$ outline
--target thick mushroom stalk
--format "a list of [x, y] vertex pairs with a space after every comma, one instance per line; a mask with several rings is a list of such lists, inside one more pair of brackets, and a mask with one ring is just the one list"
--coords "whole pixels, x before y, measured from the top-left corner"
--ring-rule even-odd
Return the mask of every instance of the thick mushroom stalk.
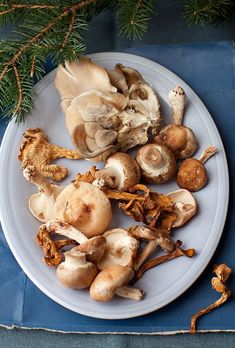
[[57, 185], [50, 184], [48, 180], [40, 174], [37, 170], [35, 166], [27, 166], [23, 171], [23, 175], [26, 180], [36, 185], [38, 189], [38, 193], [34, 194], [29, 198], [28, 205], [30, 211], [35, 218], [41, 222], [45, 222], [55, 218], [54, 209], [55, 202], [58, 196], [65, 187]]
[[186, 98], [185, 93], [182, 87], [178, 86], [169, 92], [169, 100], [172, 110], [172, 115], [174, 123], [162, 128], [158, 135], [155, 136], [153, 140], [155, 143], [164, 144], [168, 146], [172, 150], [175, 155], [176, 159], [184, 159], [192, 156], [196, 152], [197, 148], [197, 141], [195, 136], [192, 130], [187, 127], [182, 125], [184, 110], [185, 102]]
[[173, 177], [176, 171], [176, 163], [174, 155], [168, 147], [164, 145], [154, 144], [147, 144], [139, 149], [136, 156], [136, 160], [140, 168], [142, 177], [144, 180], [150, 183], [163, 183]]
[[96, 171], [95, 174], [96, 179], [103, 179], [105, 186], [113, 189], [117, 189], [119, 191], [128, 191], [130, 188], [139, 183], [140, 179], [140, 172], [139, 167], [135, 160], [129, 155], [125, 153], [117, 152], [109, 157], [106, 162], [105, 167], [103, 170]]
[[180, 165], [178, 169], [177, 176], [177, 184], [182, 188], [191, 191], [197, 191], [203, 188], [206, 184], [208, 179], [206, 169], [204, 163], [213, 155], [217, 152], [216, 146], [209, 146], [203, 153], [199, 159], [200, 160], [193, 158], [189, 158], [183, 161]]
[[173, 204], [173, 212], [177, 214], [177, 219], [173, 222], [172, 226], [173, 228], [182, 226], [183, 225], [195, 215], [197, 211], [197, 204], [195, 199], [189, 191], [184, 189], [183, 189], [168, 193], [167, 196], [172, 200]]
[[86, 260], [86, 255], [78, 251], [73, 250], [64, 253], [65, 261], [60, 264], [57, 268], [56, 273], [59, 280], [64, 286], [74, 289], [83, 289], [89, 287], [95, 278], [97, 274], [97, 270], [96, 266], [92, 263]]
[[111, 301], [115, 294], [119, 296], [135, 300], [139, 300], [143, 299], [144, 293], [141, 289], [135, 289], [127, 287], [127, 286], [134, 274], [133, 269], [127, 266], [115, 265], [104, 269], [97, 276], [93, 282], [90, 288], [90, 295], [93, 300], [103, 302]]

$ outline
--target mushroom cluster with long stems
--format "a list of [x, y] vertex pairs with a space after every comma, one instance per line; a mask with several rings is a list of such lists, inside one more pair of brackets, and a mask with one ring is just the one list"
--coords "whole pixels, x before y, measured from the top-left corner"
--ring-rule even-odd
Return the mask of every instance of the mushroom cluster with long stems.
[[[66, 62], [58, 67], [55, 83], [61, 98], [61, 107], [65, 114], [66, 126], [77, 150], [68, 150], [49, 143], [46, 134], [38, 128], [26, 130], [18, 158], [22, 161], [23, 174], [26, 180], [36, 185], [38, 192], [32, 195], [28, 202], [29, 210], [36, 219], [44, 224], [39, 227], [36, 237], [36, 243], [43, 249], [43, 260], [48, 266], [57, 267], [56, 272], [59, 281], [65, 286], [76, 290], [90, 288], [89, 292], [92, 300], [104, 302], [111, 300], [115, 295], [135, 300], [143, 300], [144, 290], [129, 286], [140, 279], [146, 271], [163, 263], [182, 256], [192, 257], [196, 254], [194, 249], [182, 249], [182, 241], [174, 241], [171, 231], [186, 224], [197, 212], [197, 201], [190, 191], [198, 191], [207, 184], [207, 174], [204, 164], [217, 150], [214, 146], [208, 146], [199, 159], [193, 158], [198, 146], [195, 134], [189, 127], [182, 125], [186, 100], [186, 93], [180, 85], [169, 91], [169, 101], [172, 112], [173, 124], [168, 125], [159, 130], [160, 118], [160, 106], [157, 95], [139, 72], [132, 68], [117, 64], [113, 70], [105, 69], [88, 59], [81, 59], [78, 63]], [[94, 161], [104, 161], [104, 166], [101, 170], [93, 166], [87, 173], [79, 173], [73, 181], [66, 186], [61, 186], [51, 180], [58, 181], [64, 178], [68, 172], [67, 168], [51, 164], [52, 160], [60, 157], [75, 159], [81, 158]], [[127, 228], [118, 227], [110, 229], [112, 218], [112, 202], [117, 202], [120, 209], [128, 216], [140, 224]], [[174, 179], [181, 188], [164, 195], [145, 186], [143, 182], [159, 185]], [[126, 152], [139, 144], [135, 157]], [[154, 256], [158, 248], [162, 251], [161, 256]], [[34, 156], [40, 152], [39, 160]], [[152, 132], [153, 138], [149, 140]]]

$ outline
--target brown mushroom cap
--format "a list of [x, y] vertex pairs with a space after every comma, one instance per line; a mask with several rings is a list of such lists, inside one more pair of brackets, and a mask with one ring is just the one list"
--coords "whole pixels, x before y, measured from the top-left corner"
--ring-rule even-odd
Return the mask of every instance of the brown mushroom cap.
[[197, 148], [197, 141], [193, 131], [189, 128], [182, 125], [171, 124], [163, 128], [162, 128], [158, 135], [153, 138], [153, 143], [163, 144], [167, 145], [174, 153], [176, 158], [180, 159], [184, 159], [192, 156], [196, 152]]
[[164, 145], [156, 144], [147, 144], [142, 147], [137, 151], [136, 160], [140, 168], [142, 177], [149, 183], [162, 183], [168, 180], [173, 177], [176, 171], [176, 163], [174, 155], [168, 147]]
[[182, 188], [186, 189], [190, 191], [197, 191], [204, 187], [206, 185], [207, 179], [207, 175], [206, 170], [203, 164], [198, 160], [194, 158], [188, 158], [181, 163], [178, 169], [177, 176], [177, 184]]
[[93, 281], [97, 273], [97, 267], [92, 263], [87, 261], [84, 253], [77, 252], [73, 251], [69, 251], [64, 253], [65, 257], [65, 261], [61, 263], [58, 267], [56, 271], [57, 276], [60, 281], [64, 286], [75, 289], [81, 289], [89, 287]]
[[134, 272], [130, 267], [118, 265], [114, 265], [107, 268], [100, 272], [95, 279], [90, 288], [90, 295], [93, 300], [99, 301], [106, 302], [110, 300], [114, 297], [116, 290], [124, 285], [128, 284], [133, 276]]
[[136, 161], [129, 155], [125, 153], [117, 152], [109, 157], [106, 162], [104, 170], [97, 171], [95, 175], [97, 179], [104, 178], [105, 182], [106, 175], [109, 182], [111, 181], [112, 187], [110, 188], [114, 188], [120, 191], [126, 191], [130, 188], [139, 183], [140, 179], [140, 170], [138, 165]]
[[105, 237], [101, 236], [98, 236], [91, 238], [84, 242], [78, 246], [74, 247], [73, 250], [78, 251], [79, 251], [86, 254], [86, 258], [87, 260], [96, 264], [103, 256], [105, 251], [106, 244], [106, 240]]
[[84, 182], [80, 182], [75, 185], [72, 183], [65, 188], [57, 198], [54, 208], [56, 219], [64, 221], [72, 225], [83, 233], [89, 238], [103, 233], [108, 227], [111, 222], [112, 217], [112, 213], [110, 201], [100, 189], [91, 184]]

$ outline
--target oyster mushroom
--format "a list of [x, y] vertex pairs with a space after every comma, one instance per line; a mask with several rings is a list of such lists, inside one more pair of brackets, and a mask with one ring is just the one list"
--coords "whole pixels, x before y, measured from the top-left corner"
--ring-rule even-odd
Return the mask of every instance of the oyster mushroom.
[[97, 275], [90, 288], [90, 295], [93, 300], [97, 301], [106, 302], [112, 300], [112, 299], [116, 293], [119, 296], [135, 300], [140, 300], [143, 298], [144, 294], [142, 290], [128, 287], [126, 286], [130, 281], [134, 274], [133, 270], [127, 266], [115, 265], [107, 268], [103, 270]]
[[38, 220], [42, 222], [46, 222], [47, 221], [55, 218], [54, 209], [55, 202], [59, 194], [63, 191], [64, 187], [62, 186], [51, 184], [40, 174], [34, 166], [27, 166], [23, 171], [23, 175], [26, 180], [34, 184], [38, 187], [38, 193], [34, 194], [29, 198], [28, 205], [30, 211], [33, 216]]
[[139, 242], [135, 238], [130, 236], [127, 230], [120, 228], [115, 228], [117, 229], [112, 229], [105, 232], [103, 236], [106, 240], [106, 245], [105, 252], [103, 256], [97, 265], [100, 270], [102, 270], [110, 266], [115, 265], [129, 266], [132, 267], [134, 261], [136, 256], [139, 245]]
[[170, 149], [166, 145], [154, 144], [147, 144], [142, 147], [137, 151], [136, 160], [140, 168], [142, 177], [146, 181], [150, 183], [159, 183], [157, 184], [163, 183], [173, 177], [176, 171], [176, 163], [174, 155]]
[[64, 253], [65, 259], [61, 264], [57, 267], [56, 274], [60, 282], [65, 286], [74, 289], [81, 289], [89, 287], [92, 283], [96, 276], [98, 272], [96, 266], [92, 263], [87, 261], [85, 253], [77, 251], [72, 250]]
[[178, 86], [169, 92], [169, 101], [172, 108], [172, 115], [174, 120], [174, 124], [167, 125], [166, 127], [162, 128], [158, 135], [153, 138], [154, 143], [164, 144], [168, 146], [175, 154], [176, 158], [180, 159], [184, 159], [192, 156], [196, 152], [197, 148], [197, 141], [195, 136], [192, 130], [187, 127], [182, 125], [184, 107], [185, 105], [185, 93], [182, 87]]
[[93, 90], [102, 91], [106, 92], [111, 91], [115, 93], [116, 89], [111, 83], [108, 75], [104, 68], [93, 62], [89, 59], [85, 58], [78, 61], [80, 62], [70, 62], [66, 61], [64, 65], [61, 64], [58, 66], [55, 81], [55, 85], [61, 97], [61, 105], [64, 112], [66, 111], [72, 100], [72, 99], [81, 94]]
[[54, 210], [56, 219], [64, 221], [72, 225], [79, 230], [89, 238], [95, 236], [102, 234], [108, 227], [111, 222], [112, 217], [112, 213], [110, 201], [100, 189], [90, 183], [82, 182], [77, 182], [76, 185], [72, 183], [65, 188], [57, 198], [55, 203]]
[[172, 227], [179, 227], [183, 225], [196, 214], [197, 208], [197, 204], [195, 199], [189, 191], [184, 189], [183, 189], [168, 193], [167, 196], [171, 199], [174, 204], [173, 205], [173, 212], [177, 214], [177, 219], [173, 222]]
[[110, 188], [115, 189], [119, 191], [128, 191], [128, 189], [139, 183], [140, 179], [140, 172], [139, 167], [135, 160], [129, 155], [125, 153], [118, 152], [108, 157], [106, 161], [105, 168], [102, 170], [98, 170], [95, 174], [96, 179], [103, 179], [106, 186]]
[[199, 159], [200, 160], [193, 158], [189, 158], [183, 161], [180, 165], [178, 169], [177, 176], [177, 183], [180, 187], [190, 191], [198, 191], [206, 185], [207, 181], [207, 175], [206, 170], [204, 164], [209, 158], [217, 152], [216, 146], [209, 146], [203, 153]]

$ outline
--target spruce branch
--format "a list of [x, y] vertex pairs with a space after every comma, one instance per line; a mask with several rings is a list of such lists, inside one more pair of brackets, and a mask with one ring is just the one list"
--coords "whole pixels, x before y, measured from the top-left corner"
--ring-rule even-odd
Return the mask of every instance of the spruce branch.
[[184, 15], [188, 24], [199, 24], [201, 25], [210, 23], [214, 23], [225, 20], [231, 15], [235, 7], [235, 4], [233, 0], [186, 0], [185, 3], [185, 8]]

